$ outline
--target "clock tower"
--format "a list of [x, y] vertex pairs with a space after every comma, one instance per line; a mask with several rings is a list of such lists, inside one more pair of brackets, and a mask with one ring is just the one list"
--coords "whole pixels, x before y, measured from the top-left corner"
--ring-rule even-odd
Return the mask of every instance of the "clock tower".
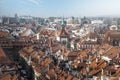
[[68, 46], [69, 38], [70, 36], [67, 32], [65, 28], [66, 26], [66, 21], [64, 21], [64, 17], [61, 22], [62, 29], [61, 29], [59, 37], [60, 37], [60, 42], [64, 45]]

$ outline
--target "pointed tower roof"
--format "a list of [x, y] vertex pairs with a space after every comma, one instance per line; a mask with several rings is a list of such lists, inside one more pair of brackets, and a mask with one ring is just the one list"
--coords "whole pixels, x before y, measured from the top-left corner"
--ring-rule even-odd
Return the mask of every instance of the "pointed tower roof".
[[62, 27], [65, 27], [66, 25], [66, 23], [63, 16], [61, 23]]
[[66, 23], [64, 20], [64, 18], [63, 16], [61, 24], [62, 28], [60, 34], [60, 36], [69, 36], [69, 35], [66, 31], [65, 29]]
[[60, 36], [69, 36], [69, 35], [64, 28], [62, 28], [60, 34]]

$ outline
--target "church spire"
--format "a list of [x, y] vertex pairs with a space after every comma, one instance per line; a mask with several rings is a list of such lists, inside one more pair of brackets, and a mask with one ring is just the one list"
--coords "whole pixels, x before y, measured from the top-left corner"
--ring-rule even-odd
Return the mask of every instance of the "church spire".
[[63, 16], [61, 23], [62, 27], [65, 27], [66, 23], [64, 20], [64, 18]]

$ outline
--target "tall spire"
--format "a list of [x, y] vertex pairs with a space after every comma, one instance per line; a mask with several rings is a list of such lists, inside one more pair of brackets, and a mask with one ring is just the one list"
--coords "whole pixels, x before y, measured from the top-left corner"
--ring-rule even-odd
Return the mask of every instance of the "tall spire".
[[62, 26], [65, 27], [66, 23], [64, 20], [64, 18], [63, 16], [61, 23]]

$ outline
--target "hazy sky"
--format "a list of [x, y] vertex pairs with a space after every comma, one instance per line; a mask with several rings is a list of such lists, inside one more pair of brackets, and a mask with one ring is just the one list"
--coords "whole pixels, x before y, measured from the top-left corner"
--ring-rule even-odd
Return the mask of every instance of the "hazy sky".
[[63, 15], [67, 17], [72, 16], [79, 16], [77, 17], [84, 16], [120, 16], [120, 0], [0, 0], [0, 17], [1, 15], [8, 16], [13, 16], [16, 12], [19, 15], [25, 15], [38, 16], [42, 17], [57, 16], [63, 16]]

